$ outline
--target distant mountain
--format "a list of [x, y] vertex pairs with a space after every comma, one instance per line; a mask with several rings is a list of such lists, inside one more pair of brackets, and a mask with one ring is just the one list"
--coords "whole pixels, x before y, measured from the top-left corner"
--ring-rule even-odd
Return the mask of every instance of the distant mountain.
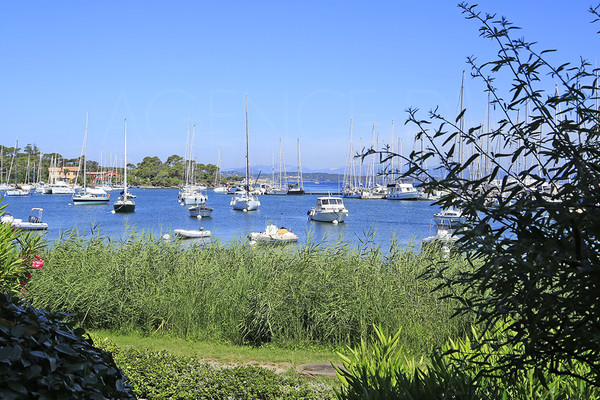
[[[344, 174], [344, 167], [336, 168], [325, 168], [315, 169], [304, 167], [302, 169], [303, 174], [308, 173]], [[252, 174], [255, 175], [260, 171], [261, 172], [261, 176], [270, 175], [272, 174], [272, 165], [251, 165], [250, 168]], [[226, 175], [245, 174], [245, 167], [239, 167], [237, 168], [231, 168], [223, 169], [223, 174]], [[285, 168], [287, 175], [295, 175], [297, 172], [297, 166], [293, 165], [286, 165]], [[278, 170], [276, 167], [275, 173], [278, 174]]]

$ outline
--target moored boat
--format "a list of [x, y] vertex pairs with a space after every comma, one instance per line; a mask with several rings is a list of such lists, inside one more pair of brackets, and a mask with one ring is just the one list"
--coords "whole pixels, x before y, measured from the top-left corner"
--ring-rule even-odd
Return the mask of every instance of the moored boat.
[[211, 236], [211, 231], [203, 229], [205, 227], [201, 227], [197, 230], [175, 229], [174, 232], [175, 235], [181, 238], [206, 238]]
[[318, 197], [316, 206], [311, 208], [308, 212], [308, 218], [311, 220], [323, 222], [332, 222], [336, 224], [344, 221], [349, 214], [348, 210], [344, 206], [342, 198], [331, 196], [326, 196], [322, 197]]
[[124, 180], [123, 191], [121, 192], [121, 196], [113, 205], [113, 209], [115, 213], [130, 213], [135, 211], [135, 202], [131, 199], [135, 196], [129, 194], [128, 190], [127, 175], [127, 147], [126, 124], [126, 120], [125, 118], [124, 127]]
[[203, 218], [211, 217], [211, 214], [213, 210], [213, 208], [206, 205], [207, 204], [201, 203], [203, 204], [198, 204], [190, 207], [188, 208], [190, 216], [190, 217]]
[[48, 223], [42, 222], [42, 218], [43, 208], [32, 208], [29, 217], [25, 222], [21, 219], [14, 218], [11, 214], [6, 213], [0, 217], [0, 223], [9, 224], [14, 228], [22, 230], [46, 230], [48, 227]]
[[298, 241], [298, 236], [291, 231], [283, 227], [279, 228], [275, 225], [271, 224], [266, 227], [265, 232], [253, 232], [248, 235], [249, 241], [256, 243], [269, 243], [276, 244], [293, 243]]

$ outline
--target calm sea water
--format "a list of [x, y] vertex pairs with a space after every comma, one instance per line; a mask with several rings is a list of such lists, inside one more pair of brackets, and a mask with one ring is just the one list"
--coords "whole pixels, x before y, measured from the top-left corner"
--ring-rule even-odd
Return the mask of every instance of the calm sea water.
[[[18, 218], [27, 218], [32, 207], [43, 207], [43, 221], [50, 225], [45, 235], [50, 240], [56, 240], [64, 231], [76, 229], [81, 233], [89, 234], [93, 228], [102, 231], [104, 235], [116, 238], [124, 237], [134, 230], [158, 235], [171, 234], [174, 229], [197, 229], [201, 226], [212, 232], [213, 238], [225, 243], [237, 240], [246, 240], [246, 236], [253, 231], [264, 231], [268, 222], [290, 229], [299, 236], [301, 243], [309, 238], [331, 242], [340, 238], [355, 245], [365, 240], [368, 232], [374, 233], [374, 240], [385, 249], [394, 238], [400, 245], [406, 245], [414, 240], [419, 241], [430, 234], [432, 216], [440, 209], [427, 201], [404, 201], [343, 199], [349, 214], [345, 222], [338, 225], [309, 221], [306, 212], [316, 204], [317, 195], [291, 196], [260, 196], [261, 206], [258, 211], [248, 212], [233, 211], [229, 204], [232, 195], [216, 194], [208, 190], [208, 205], [214, 208], [211, 218], [196, 219], [190, 217], [186, 207], [179, 205], [177, 201], [178, 189], [132, 189], [133, 193], [137, 195], [135, 212], [130, 214], [111, 214], [112, 205], [118, 196], [118, 192], [112, 191], [110, 205], [84, 205], [72, 206], [70, 195], [49, 195], [35, 194], [24, 197], [4, 197], [3, 204], [7, 204], [6, 211]], [[313, 193], [338, 192], [338, 183], [305, 183], [305, 191]]]

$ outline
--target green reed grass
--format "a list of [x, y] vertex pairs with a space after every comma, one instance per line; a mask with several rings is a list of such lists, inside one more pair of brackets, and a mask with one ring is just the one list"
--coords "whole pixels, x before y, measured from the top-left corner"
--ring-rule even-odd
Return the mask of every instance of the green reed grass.
[[[218, 242], [186, 246], [180, 241], [166, 241], [141, 233], [118, 241], [96, 234], [86, 237], [74, 233], [64, 236], [48, 249], [43, 270], [37, 272], [28, 288], [27, 299], [36, 306], [50, 310], [70, 313], [86, 328], [165, 333], [186, 339], [219, 340], [235, 343], [259, 345], [266, 342], [292, 346], [314, 344], [338, 347], [354, 344], [371, 334], [374, 323], [392, 331], [403, 327], [402, 343], [408, 351], [422, 354], [435, 345], [441, 345], [449, 337], [460, 335], [468, 324], [464, 319], [452, 318], [454, 303], [439, 299], [441, 293], [431, 293], [438, 282], [420, 277], [428, 267], [443, 256], [435, 250], [414, 251], [411, 246], [402, 249], [394, 243], [383, 251], [367, 236], [362, 245], [356, 247], [340, 240], [330, 245], [311, 241], [297, 247], [253, 247], [244, 242], [236, 242], [226, 245]], [[467, 267], [457, 258], [449, 261], [453, 269]]]

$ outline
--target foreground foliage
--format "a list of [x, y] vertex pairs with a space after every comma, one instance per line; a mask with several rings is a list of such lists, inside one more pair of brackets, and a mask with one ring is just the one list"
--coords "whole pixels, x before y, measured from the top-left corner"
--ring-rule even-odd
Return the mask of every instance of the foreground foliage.
[[125, 399], [134, 398], [131, 388], [109, 353], [94, 347], [91, 339], [83, 337], [83, 329], [74, 329], [70, 324], [63, 322], [65, 315], [56, 315], [37, 309], [18, 299], [7, 294], [0, 294], [0, 399], [78, 399], [82, 398], [99, 399]]
[[[404, 344], [413, 352], [421, 355], [435, 345], [441, 345], [448, 336], [461, 335], [466, 325], [464, 318], [449, 320], [454, 308], [451, 302], [439, 302], [438, 296], [430, 293], [437, 283], [433, 280], [418, 279], [432, 259], [440, 256], [434, 252], [419, 252], [393, 247], [387, 254], [371, 244], [357, 250], [343, 243], [328, 246], [310, 242], [299, 248], [255, 248], [244, 243], [195, 245], [186, 248], [182, 242], [169, 242], [140, 234], [120, 243], [97, 234], [87, 238], [71, 234], [58, 242], [46, 253], [46, 265], [33, 282], [27, 293], [28, 300], [39, 307], [73, 314], [76, 321], [87, 328], [164, 333], [192, 340], [222, 340], [237, 344], [259, 345], [270, 342], [284, 346], [301, 346], [314, 343], [338, 348], [356, 343], [371, 332], [373, 322], [392, 329], [405, 326]], [[461, 260], [455, 258], [454, 262], [458, 269]]]
[[[345, 369], [337, 369], [342, 389], [336, 393], [338, 400], [381, 399], [395, 400], [406, 399], [461, 399], [465, 400], [486, 399], [559, 399], [590, 400], [600, 398], [600, 389], [581, 379], [569, 376], [562, 376], [548, 373], [548, 368], [525, 368], [512, 377], [501, 373], [494, 376], [486, 375], [485, 367], [490, 364], [495, 365], [502, 357], [519, 352], [523, 349], [505, 346], [500, 348], [496, 345], [505, 341], [504, 326], [497, 326], [481, 335], [474, 327], [470, 336], [464, 339], [449, 340], [442, 348], [433, 352], [428, 362], [407, 357], [399, 343], [401, 331], [392, 336], [386, 334], [379, 328], [375, 329], [376, 338], [371, 345], [362, 340], [360, 345], [350, 350], [350, 356], [343, 356]], [[573, 362], [570, 366], [574, 373], [584, 376], [589, 372], [589, 367], [581, 363]]]
[[[553, 51], [538, 51], [535, 44], [516, 37], [517, 28], [505, 18], [479, 12], [475, 6], [460, 4], [465, 17], [480, 24], [479, 34], [493, 43], [498, 50], [496, 59], [480, 64], [473, 58], [468, 59], [473, 77], [485, 84], [492, 105], [501, 116], [495, 126], [466, 126], [464, 108], [457, 117], [448, 118], [433, 110], [427, 119], [419, 118], [417, 110], [409, 110], [409, 122], [418, 129], [417, 140], [423, 141], [422, 149], [412, 153], [408, 160], [411, 169], [405, 175], [417, 177], [427, 191], [444, 191], [448, 194], [437, 203], [444, 207], [460, 208], [471, 224], [457, 244], [475, 266], [458, 274], [434, 267], [431, 273], [444, 279], [443, 290], [454, 290], [451, 297], [462, 303], [457, 312], [471, 314], [489, 328], [499, 321], [511, 320], [506, 327], [505, 345], [523, 350], [503, 354], [488, 365], [488, 373], [500, 368], [505, 374], [517, 374], [534, 366], [557, 374], [574, 375], [600, 386], [600, 299], [600, 168], [600, 122], [598, 69], [593, 70], [583, 58], [578, 64], [553, 64]], [[435, 173], [426, 169], [427, 159], [439, 161], [440, 167]], [[570, 366], [574, 363], [585, 363], [584, 376]], [[382, 158], [401, 157], [388, 149], [382, 152]], [[590, 10], [597, 22], [599, 6]]]
[[137, 348], [117, 347], [107, 339], [95, 341], [103, 348], [111, 352], [117, 364], [131, 380], [136, 395], [149, 400], [158, 399], [234, 399], [238, 400], [265, 399], [306, 399], [325, 400], [334, 398], [332, 385], [309, 379], [291, 373], [280, 374], [264, 368], [249, 366], [226, 367], [197, 360], [191, 357], [176, 356], [162, 351], [151, 351]]

